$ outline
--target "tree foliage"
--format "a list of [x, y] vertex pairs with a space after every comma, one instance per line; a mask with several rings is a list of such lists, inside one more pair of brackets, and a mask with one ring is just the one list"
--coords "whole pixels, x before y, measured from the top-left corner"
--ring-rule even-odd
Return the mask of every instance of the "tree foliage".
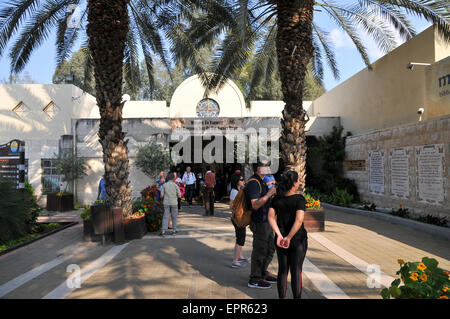
[[160, 144], [156, 143], [152, 141], [142, 146], [138, 147], [138, 152], [137, 150], [135, 165], [145, 173], [148, 177], [153, 178], [159, 171], [163, 170], [167, 170], [174, 164], [171, 158], [169, 150], [165, 148]]
[[56, 168], [58, 174], [63, 176], [63, 181], [72, 182], [86, 175], [89, 167], [87, 164], [85, 159], [80, 157], [75, 156], [72, 152], [68, 151], [63, 151], [57, 155], [55, 154], [56, 158], [54, 159]]

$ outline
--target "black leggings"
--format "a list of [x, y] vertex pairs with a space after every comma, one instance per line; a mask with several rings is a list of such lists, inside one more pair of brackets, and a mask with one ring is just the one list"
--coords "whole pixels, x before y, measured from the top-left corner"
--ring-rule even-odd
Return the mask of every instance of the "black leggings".
[[279, 267], [278, 271], [277, 286], [278, 290], [279, 298], [286, 298], [287, 277], [290, 269], [291, 275], [291, 283], [292, 291], [294, 299], [301, 299], [302, 283], [302, 268], [308, 245], [306, 238], [297, 246], [291, 246], [287, 249], [283, 249], [277, 246], [276, 247], [278, 261]]

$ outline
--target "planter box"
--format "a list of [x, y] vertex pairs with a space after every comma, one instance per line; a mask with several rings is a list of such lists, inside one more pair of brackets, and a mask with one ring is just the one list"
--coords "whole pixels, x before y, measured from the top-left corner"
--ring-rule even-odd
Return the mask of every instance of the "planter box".
[[97, 235], [103, 235], [108, 234], [113, 232], [113, 225], [112, 206], [106, 205], [92, 205], [91, 208], [91, 219], [93, 224], [94, 234]]
[[123, 223], [125, 235], [125, 239], [129, 240], [134, 239], [138, 239], [142, 238], [147, 231], [145, 221], [145, 215], [141, 217], [136, 219], [126, 218], [123, 219]]
[[321, 232], [325, 231], [325, 214], [323, 209], [321, 210], [306, 210], [304, 216], [304, 225], [307, 232]]
[[85, 241], [94, 242], [99, 242], [102, 240], [102, 236], [100, 235], [95, 235], [94, 230], [92, 219], [88, 220], [84, 220], [83, 223], [83, 238]]
[[72, 194], [68, 194], [60, 196], [59, 196], [55, 194], [48, 194], [47, 197], [47, 203], [46, 207], [47, 211], [58, 211], [62, 212], [66, 211], [70, 211], [74, 210], [74, 195]]

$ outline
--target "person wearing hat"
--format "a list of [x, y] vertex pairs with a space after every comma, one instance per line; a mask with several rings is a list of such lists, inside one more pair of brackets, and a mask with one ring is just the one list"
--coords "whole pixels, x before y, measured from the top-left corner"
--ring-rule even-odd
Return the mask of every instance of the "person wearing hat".
[[273, 257], [275, 251], [274, 238], [274, 234], [272, 229], [268, 222], [268, 214], [271, 198], [277, 192], [275, 187], [269, 189], [263, 179], [265, 175], [271, 174], [270, 169], [267, 163], [257, 162], [253, 167], [254, 175], [250, 177], [244, 190], [247, 201], [247, 206], [252, 208], [250, 228], [253, 234], [253, 248], [251, 256], [251, 270], [248, 287], [266, 289], [271, 287], [271, 283], [276, 283], [278, 278], [268, 272], [268, 267]]

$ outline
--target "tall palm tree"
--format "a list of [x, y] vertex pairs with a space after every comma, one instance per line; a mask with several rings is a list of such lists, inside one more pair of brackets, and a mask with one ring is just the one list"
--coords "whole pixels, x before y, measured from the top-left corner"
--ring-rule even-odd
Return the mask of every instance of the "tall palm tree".
[[[92, 56], [92, 66], [94, 70], [97, 102], [100, 112], [99, 140], [102, 146], [107, 198], [113, 206], [122, 207], [125, 215], [131, 214], [131, 187], [129, 181], [129, 164], [127, 143], [122, 128], [122, 111], [123, 107], [122, 94], [123, 66], [125, 66], [125, 80], [132, 86], [139, 81], [139, 53], [138, 48], [140, 44], [144, 54], [150, 85], [153, 86], [153, 55], [157, 55], [170, 71], [167, 53], [159, 30], [162, 26], [161, 20], [168, 16], [175, 17], [182, 11], [177, 12], [175, 6], [168, 7], [169, 1], [113, 0], [87, 0], [86, 4], [80, 0], [15, 0], [3, 5], [0, 10], [0, 57], [14, 37], [17, 37], [12, 44], [9, 54], [11, 61], [11, 73], [18, 73], [23, 70], [33, 51], [46, 40], [54, 29], [57, 34], [56, 48], [58, 64], [69, 57], [77, 39], [87, 33], [88, 39], [84, 41], [88, 46]], [[73, 17], [73, 8], [77, 8], [79, 20], [68, 24], [68, 19]]]
[[[356, 1], [310, 0], [267, 0], [263, 1], [241, 0], [218, 0], [209, 2], [208, 9], [191, 18], [189, 27], [177, 40], [184, 43], [183, 50], [175, 50], [175, 56], [194, 59], [197, 48], [224, 33], [224, 39], [214, 62], [214, 77], [204, 71], [202, 75], [203, 82], [207, 89], [219, 88], [248, 62], [252, 48], [256, 46], [256, 52], [251, 83], [252, 87], [264, 80], [277, 68], [281, 78], [284, 107], [281, 120], [282, 130], [280, 138], [281, 157], [285, 165], [285, 169], [292, 169], [298, 172], [304, 189], [306, 170], [306, 138], [305, 125], [308, 119], [306, 112], [302, 106], [304, 80], [308, 65], [312, 64], [314, 74], [320, 80], [323, 76], [323, 61], [324, 59], [337, 79], [339, 77], [332, 46], [329, 42], [328, 35], [313, 19], [316, 10], [324, 13], [347, 33], [355, 45], [366, 65], [370, 68], [370, 61], [359, 31], [363, 31], [375, 40], [381, 49], [387, 52], [396, 47], [396, 34], [407, 40], [416, 34], [407, 17], [409, 13], [424, 18], [435, 25], [439, 32], [446, 40], [450, 40], [450, 12], [448, 1], [412, 0], [360, 0]], [[190, 46], [187, 38], [195, 41]], [[202, 72], [202, 65], [197, 69]]]

